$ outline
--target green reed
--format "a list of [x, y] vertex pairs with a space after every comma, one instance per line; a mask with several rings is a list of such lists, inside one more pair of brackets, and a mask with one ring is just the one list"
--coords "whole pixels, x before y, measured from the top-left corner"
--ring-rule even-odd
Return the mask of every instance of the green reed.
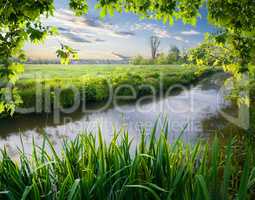
[[184, 144], [180, 138], [175, 141], [169, 141], [167, 126], [161, 130], [159, 135], [156, 124], [150, 134], [146, 135], [142, 129], [139, 144], [134, 145], [128, 133], [124, 131], [115, 132], [111, 141], [107, 144], [103, 139], [100, 129], [96, 137], [91, 133], [79, 135], [76, 139], [63, 141], [63, 147], [61, 152], [57, 152], [49, 139], [45, 135], [42, 146], [37, 146], [34, 141], [31, 155], [25, 154], [23, 149], [19, 149], [19, 162], [12, 159], [5, 148], [1, 150], [0, 171], [0, 199], [43, 199], [47, 200], [54, 199], [66, 199], [70, 200], [81, 199], [163, 199], [181, 200], [186, 199], [196, 200], [224, 199], [235, 199], [242, 200], [255, 198], [255, 171], [254, 154], [248, 146], [242, 153], [237, 153], [236, 140], [232, 139], [227, 146], [222, 147], [217, 136], [211, 145], [200, 142], [194, 145]]

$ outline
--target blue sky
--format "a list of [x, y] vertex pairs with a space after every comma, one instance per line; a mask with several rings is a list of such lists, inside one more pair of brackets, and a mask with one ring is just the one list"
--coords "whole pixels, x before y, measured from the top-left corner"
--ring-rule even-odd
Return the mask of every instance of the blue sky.
[[199, 44], [203, 40], [205, 32], [214, 32], [215, 28], [209, 25], [206, 16], [206, 9], [202, 9], [202, 16], [199, 18], [196, 26], [185, 25], [180, 21], [175, 22], [174, 25], [164, 24], [160, 21], [154, 20], [141, 19], [136, 15], [128, 13], [116, 14], [112, 17], [108, 16], [103, 19], [99, 19], [99, 11], [94, 9], [94, 4], [89, 2], [89, 12], [87, 15], [80, 17], [75, 17], [72, 12], [68, 9], [68, 5], [67, 0], [56, 0], [56, 9], [55, 16], [48, 19], [42, 19], [45, 25], [55, 26], [59, 28], [59, 34], [60, 35], [48, 38], [43, 44], [38, 45], [26, 44], [25, 49], [30, 58], [39, 59], [52, 59], [56, 58], [56, 51], [62, 42], [78, 50], [79, 52], [79, 57], [83, 59], [121, 59], [122, 56], [132, 57], [139, 54], [148, 57], [150, 56], [150, 51], [149, 40], [150, 36], [155, 35], [161, 39], [160, 52], [167, 52], [171, 46], [176, 45], [181, 49], [185, 49], [193, 47]]

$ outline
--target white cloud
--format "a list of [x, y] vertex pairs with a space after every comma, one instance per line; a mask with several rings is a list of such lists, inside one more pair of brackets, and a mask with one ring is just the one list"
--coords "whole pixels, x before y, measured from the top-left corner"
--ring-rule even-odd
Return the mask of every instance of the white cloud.
[[[161, 38], [173, 39], [180, 42], [188, 44], [190, 41], [180, 36], [180, 34], [178, 35], [172, 33], [172, 34], [163, 27], [163, 28], [160, 26], [155, 24], [137, 23], [132, 26], [131, 25], [131, 30], [134, 31], [150, 31], [155, 35]], [[195, 34], [193, 30], [191, 33]], [[185, 35], [185, 32], [184, 33]]]
[[150, 31], [155, 35], [161, 38], [170, 38], [171, 36], [169, 32], [158, 25], [154, 24], [138, 23], [137, 23], [132, 26], [131, 27], [131, 31]]
[[[107, 20], [101, 20], [96, 17], [92, 17], [91, 15], [79, 17], [74, 16], [72, 11], [64, 9], [57, 9], [54, 16], [47, 19], [43, 19], [45, 25], [50, 26], [57, 26], [61, 35], [57, 36], [51, 37], [48, 43], [47, 41], [47, 46], [44, 46], [40, 49], [45, 49], [45, 55], [47, 51], [52, 45], [55, 49], [49, 52], [54, 58], [55, 54], [55, 50], [59, 47], [59, 42], [64, 43], [80, 50], [79, 54], [81, 58], [94, 58], [98, 59], [109, 58], [115, 59], [125, 56], [125, 54], [130, 55], [134, 55], [139, 52], [146, 52], [146, 46], [141, 45], [137, 45], [140, 34], [141, 33], [148, 33], [140, 35], [149, 35], [147, 34], [156, 35], [162, 39], [167, 39], [170, 44], [175, 44], [184, 46], [188, 46], [193, 43], [188, 40], [190, 35], [199, 33], [193, 30], [180, 32], [170, 32], [167, 26], [160, 25], [155, 23], [150, 23], [139, 21], [136, 23], [132, 23], [128, 20], [123, 23], [112, 24]], [[121, 49], [121, 54], [108, 52], [110, 48], [112, 51], [117, 52]], [[30, 51], [33, 56], [33, 49], [31, 47]], [[135, 37], [136, 32], [139, 36]], [[126, 40], [127, 38], [131, 38], [130, 40]], [[168, 44], [162, 44], [162, 46], [166, 45]], [[123, 38], [124, 40], [118, 40]]]
[[180, 33], [183, 35], [190, 35], [188, 36], [196, 35], [200, 35], [201, 33], [195, 30], [192, 29], [188, 31], [184, 31]]
[[190, 43], [190, 41], [181, 37], [182, 36], [174, 36], [173, 39], [174, 39], [181, 42], [189, 44], [187, 43]]
[[159, 30], [155, 29], [157, 30], [154, 30], [155, 35], [156, 35], [161, 38], [170, 38], [171, 36], [168, 31], [157, 29]]
[[85, 17], [77, 17], [73, 15], [72, 11], [64, 9], [56, 10], [54, 17], [48, 19], [44, 19], [44, 24], [51, 26], [58, 26], [59, 28], [60, 36], [58, 36], [59, 39], [63, 40], [70, 42], [103, 42], [106, 36], [116, 38], [126, 38], [130, 37], [134, 35], [134, 33], [130, 31], [122, 30], [119, 26], [110, 24], [95, 17], [83, 16]]
[[182, 37], [178, 36], [174, 36], [173, 38], [178, 41], [184, 41], [184, 39]]

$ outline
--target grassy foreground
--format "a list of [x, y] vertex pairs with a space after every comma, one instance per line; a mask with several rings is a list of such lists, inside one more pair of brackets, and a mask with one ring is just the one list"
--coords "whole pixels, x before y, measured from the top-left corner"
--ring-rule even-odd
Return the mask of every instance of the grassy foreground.
[[131, 150], [132, 143], [127, 132], [115, 133], [109, 145], [103, 141], [101, 131], [99, 130], [97, 139], [91, 134], [80, 135], [74, 141], [64, 141], [61, 156], [56, 153], [53, 146], [46, 137], [41, 148], [34, 144], [32, 155], [28, 157], [21, 149], [19, 162], [14, 161], [3, 149], [0, 162], [0, 199], [66, 199], [72, 200], [85, 199], [118, 199], [145, 199], [202, 200], [216, 199], [221, 200], [233, 199], [244, 200], [255, 199], [255, 170], [254, 153], [246, 146], [246, 150], [238, 149], [236, 140], [232, 139], [226, 147], [221, 148], [217, 137], [211, 146], [199, 143], [194, 146], [187, 145], [178, 140], [170, 144], [166, 137], [168, 133], [167, 128], [162, 129], [160, 137], [155, 138], [156, 128], [151, 131], [150, 137], [145, 137], [145, 131], [141, 131], [141, 139], [135, 151]]
[[[25, 72], [17, 84], [18, 90], [23, 100], [23, 107], [30, 107], [35, 105], [36, 93], [36, 88], [38, 84], [42, 84], [42, 89], [41, 94], [43, 97], [49, 95], [48, 100], [52, 105], [55, 98], [56, 100], [56, 88], [61, 89], [60, 104], [65, 107], [69, 107], [73, 105], [75, 97], [71, 88], [74, 87], [78, 89], [80, 96], [84, 97], [86, 103], [103, 101], [109, 99], [109, 90], [108, 83], [112, 86], [113, 90], [122, 85], [128, 85], [134, 88], [138, 97], [151, 94], [152, 92], [150, 88], [143, 87], [139, 87], [144, 84], [151, 86], [158, 92], [160, 91], [160, 83], [163, 84], [163, 91], [175, 84], [188, 84], [193, 82], [204, 74], [213, 73], [216, 69], [204, 67], [199, 73], [196, 68], [181, 66], [174, 66], [170, 65], [160, 66], [144, 66], [122, 65], [72, 65], [68, 66], [54, 65], [27, 65], [25, 71]], [[132, 94], [130, 90], [126, 88], [123, 88], [118, 91], [118, 96], [123, 95], [128, 95]], [[45, 99], [42, 99], [42, 104], [44, 104]]]

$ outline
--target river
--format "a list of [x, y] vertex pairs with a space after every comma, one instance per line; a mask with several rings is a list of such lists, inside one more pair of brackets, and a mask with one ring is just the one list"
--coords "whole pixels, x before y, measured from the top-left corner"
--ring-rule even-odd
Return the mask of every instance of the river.
[[[169, 124], [169, 137], [171, 141], [178, 136], [184, 128], [183, 139], [186, 142], [193, 143], [199, 139], [203, 138], [207, 138], [223, 127], [231, 124], [220, 115], [220, 111], [229, 107], [230, 103], [224, 99], [226, 91], [224, 87], [224, 82], [228, 76], [223, 73], [217, 73], [182, 91], [176, 92], [166, 97], [142, 101], [138, 103], [130, 103], [119, 106], [112, 106], [99, 112], [91, 111], [86, 113], [79, 111], [61, 117], [60, 123], [54, 123], [53, 117], [49, 115], [29, 115], [17, 116], [12, 119], [8, 119], [0, 120], [0, 149], [5, 145], [11, 153], [15, 154], [17, 146], [21, 146], [20, 138], [22, 138], [26, 152], [31, 152], [32, 137], [37, 143], [41, 142], [43, 133], [46, 133], [57, 148], [60, 145], [63, 138], [74, 138], [78, 134], [91, 131], [96, 132], [100, 126], [105, 140], [108, 142], [113, 135], [114, 129], [118, 130], [122, 128], [129, 131], [129, 135], [137, 141], [139, 137], [139, 130], [144, 127], [148, 132], [154, 125], [156, 120], [159, 119], [159, 128], [163, 123], [164, 119], [167, 119]], [[88, 107], [88, 109], [93, 110], [100, 107], [100, 105]], [[235, 112], [231, 108], [230, 112]]]

